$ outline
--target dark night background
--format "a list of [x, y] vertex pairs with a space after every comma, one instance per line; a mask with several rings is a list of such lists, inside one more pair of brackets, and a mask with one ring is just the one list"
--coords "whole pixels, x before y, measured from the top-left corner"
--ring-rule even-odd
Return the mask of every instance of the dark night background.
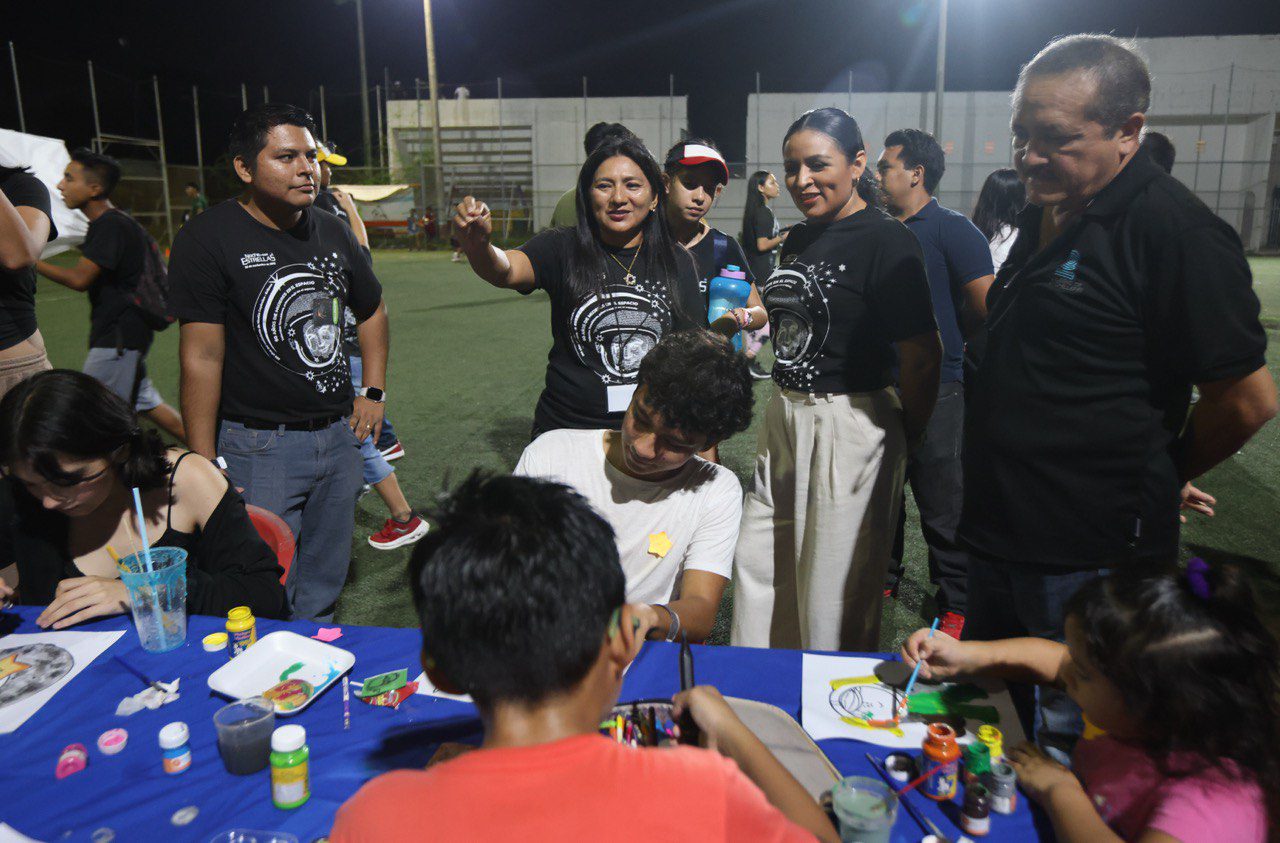
[[[584, 74], [592, 96], [665, 95], [673, 72], [677, 95], [689, 95], [690, 130], [718, 139], [730, 159], [742, 159], [747, 92], [753, 91], [758, 70], [764, 92], [846, 90], [851, 69], [856, 90], [925, 90], [933, 88], [937, 0], [779, 0], [542, 2], [538, 0], [436, 0], [433, 4], [442, 95], [465, 83], [475, 98], [495, 96], [495, 77], [502, 76], [505, 96], [579, 96]], [[326, 84], [330, 135], [352, 151], [360, 142], [355, 5], [349, 0], [224, 0], [216, 2], [8, 2], [0, 20], [0, 38], [16, 44], [28, 132], [64, 138], [72, 147], [89, 141], [92, 127], [85, 59], [96, 62], [104, 132], [155, 136], [151, 74], [160, 75], [170, 162], [195, 162], [191, 84], [200, 85], [206, 163], [223, 154], [225, 130], [240, 106], [239, 82], [248, 83], [250, 102], [260, 101], [265, 82], [273, 99], [318, 108], [314, 88]], [[1021, 64], [1055, 34], [1104, 30], [1127, 36], [1225, 35], [1280, 32], [1280, 3], [1273, 0], [1147, 0], [1139, 3], [1116, 0], [951, 0], [947, 68], [948, 90], [1007, 90]], [[384, 65], [411, 95], [412, 79], [427, 76], [421, 4], [418, 0], [364, 0], [369, 86], [382, 82]], [[0, 125], [18, 128], [8, 66], [0, 80]]]

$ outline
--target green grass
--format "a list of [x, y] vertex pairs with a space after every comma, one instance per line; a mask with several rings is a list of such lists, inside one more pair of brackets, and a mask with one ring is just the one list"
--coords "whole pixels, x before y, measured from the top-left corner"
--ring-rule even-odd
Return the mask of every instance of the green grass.
[[[392, 319], [392, 363], [388, 387], [389, 409], [409, 456], [394, 464], [410, 502], [421, 507], [476, 466], [509, 471], [527, 442], [533, 407], [542, 386], [550, 339], [548, 299], [540, 293], [526, 297], [490, 288], [461, 265], [449, 263], [448, 252], [378, 251], [374, 260]], [[1199, 482], [1220, 500], [1215, 519], [1194, 518], [1183, 534], [1187, 546], [1219, 557], [1230, 556], [1249, 566], [1270, 596], [1280, 596], [1280, 424], [1272, 424], [1239, 453]], [[338, 609], [338, 621], [351, 624], [413, 625], [414, 618], [404, 573], [410, 550], [376, 552], [364, 541], [388, 516], [378, 496], [370, 493], [357, 506], [352, 572]], [[87, 297], [42, 280], [37, 299], [39, 322], [55, 366], [80, 368], [85, 354], [88, 323]], [[881, 643], [894, 648], [901, 635], [933, 617], [924, 548], [913, 503], [908, 495], [907, 573], [897, 602], [887, 607]], [[1280, 258], [1252, 260], [1271, 343], [1268, 357], [1273, 373], [1280, 379]], [[168, 402], [178, 404], [177, 329], [159, 334], [149, 359], [151, 376]], [[746, 483], [754, 461], [755, 427], [721, 446], [722, 461]], [[757, 385], [757, 408], [762, 407], [771, 385]]]

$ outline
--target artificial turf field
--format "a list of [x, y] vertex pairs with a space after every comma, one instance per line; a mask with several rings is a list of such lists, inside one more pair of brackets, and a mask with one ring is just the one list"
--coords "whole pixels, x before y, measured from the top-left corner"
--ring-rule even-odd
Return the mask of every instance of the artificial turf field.
[[[543, 293], [526, 296], [494, 289], [471, 274], [466, 264], [451, 264], [448, 252], [375, 251], [375, 264], [391, 317], [391, 358], [388, 408], [408, 455], [394, 464], [411, 505], [426, 507], [442, 489], [459, 481], [474, 467], [510, 471], [528, 440], [532, 411], [543, 382], [546, 354], [550, 346], [549, 302]], [[1240, 453], [1197, 482], [1219, 500], [1216, 518], [1194, 516], [1183, 532], [1186, 550], [1214, 559], [1230, 558], [1249, 567], [1270, 613], [1280, 608], [1280, 420], [1266, 427]], [[416, 623], [404, 574], [410, 548], [376, 552], [365, 541], [388, 517], [381, 500], [371, 492], [358, 503], [352, 569], [336, 614], [339, 623], [402, 626]], [[39, 323], [54, 366], [80, 368], [85, 357], [88, 328], [88, 297], [41, 279], [37, 297]], [[897, 600], [886, 604], [881, 648], [894, 650], [903, 635], [933, 617], [925, 550], [913, 504], [908, 494], [907, 571]], [[1273, 374], [1280, 381], [1280, 258], [1251, 259], [1270, 342], [1268, 361]], [[150, 375], [166, 401], [178, 406], [178, 331], [173, 327], [158, 336], [149, 357]], [[721, 460], [746, 483], [754, 462], [755, 427], [721, 446]], [[757, 417], [772, 387], [768, 381], [757, 384]], [[714, 638], [724, 641], [727, 599]], [[74, 251], [58, 260], [74, 261]]]

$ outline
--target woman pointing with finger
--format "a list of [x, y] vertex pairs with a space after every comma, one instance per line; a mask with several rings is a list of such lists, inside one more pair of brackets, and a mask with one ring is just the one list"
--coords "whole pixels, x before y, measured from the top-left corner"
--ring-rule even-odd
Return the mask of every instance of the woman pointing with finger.
[[491, 245], [492, 221], [486, 204], [468, 196], [457, 207], [454, 223], [457, 240], [476, 274], [494, 286], [526, 294], [543, 288], [551, 298], [553, 346], [549, 354], [545, 386], [534, 413], [533, 437], [552, 429], [617, 429], [635, 390], [640, 360], [666, 334], [680, 328], [706, 326], [693, 259], [672, 240], [662, 208], [665, 192], [658, 163], [639, 140], [625, 137], [607, 140], [590, 155], [578, 175], [576, 193], [578, 216], [576, 227], [555, 228], [538, 234], [518, 249], [503, 250]]

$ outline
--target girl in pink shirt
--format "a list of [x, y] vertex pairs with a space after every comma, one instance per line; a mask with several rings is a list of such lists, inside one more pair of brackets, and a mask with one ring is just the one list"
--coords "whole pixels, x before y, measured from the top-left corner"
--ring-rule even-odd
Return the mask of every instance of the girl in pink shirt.
[[1161, 574], [1117, 572], [1086, 584], [1067, 606], [1066, 645], [1034, 638], [962, 643], [941, 634], [929, 639], [927, 628], [911, 635], [901, 653], [909, 667], [924, 659], [920, 677], [936, 679], [980, 675], [1062, 686], [1083, 710], [1088, 729], [1074, 752], [1072, 770], [1058, 764], [1027, 743], [1008, 754], [1024, 792], [1042, 806], [1052, 820], [1059, 841], [1140, 841], [1144, 843], [1235, 843], [1267, 840], [1268, 815], [1280, 821], [1280, 647], [1258, 616], [1250, 587], [1238, 570], [1193, 559], [1184, 571]]

